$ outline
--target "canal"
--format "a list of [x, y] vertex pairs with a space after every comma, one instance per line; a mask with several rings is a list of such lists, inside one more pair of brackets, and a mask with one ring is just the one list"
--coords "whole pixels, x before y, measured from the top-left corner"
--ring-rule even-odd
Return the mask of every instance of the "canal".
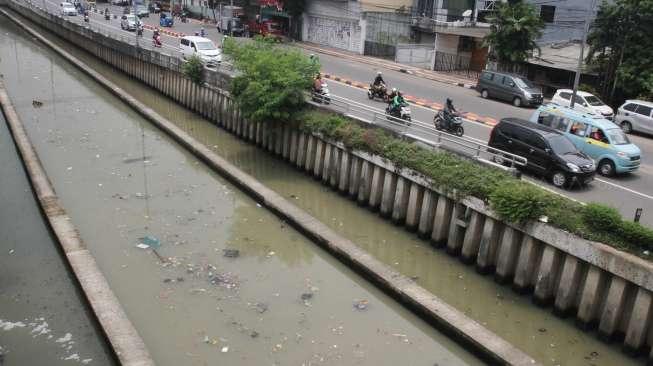
[[[624, 356], [616, 346], [610, 346], [597, 340], [594, 334], [579, 331], [571, 321], [554, 317], [549, 310], [535, 308], [528, 298], [514, 294], [509, 288], [496, 285], [490, 277], [478, 275], [472, 267], [463, 265], [443, 252], [434, 250], [426, 243], [344, 198], [281, 161], [217, 128], [209, 122], [178, 106], [163, 96], [131, 80], [85, 54], [67, 47], [72, 52], [126, 90], [224, 157], [315, 216], [380, 260], [406, 275], [414, 278], [422, 286], [484, 325], [544, 364], [552, 365], [634, 365], [643, 362]], [[90, 81], [80, 73], [37, 45], [10, 32], [10, 36], [25, 44], [24, 55], [37, 54], [46, 60], [41, 63], [41, 71], [18, 76], [25, 63], [7, 61], [2, 66], [17, 75], [4, 76], [12, 97], [24, 101], [17, 108], [25, 121], [45, 112], [48, 100], [56, 102], [48, 108], [63, 108], [63, 100], [80, 104], [79, 112], [69, 114], [69, 125], [85, 124], [83, 112], [100, 99], [113, 105], [129, 118], [131, 125], [124, 127], [117, 117], [108, 118], [109, 125], [94, 125], [96, 130], [85, 133], [100, 133], [106, 139], [120, 137], [114, 143], [122, 149], [117, 155], [128, 161], [145, 156], [147, 163], [139, 162], [140, 175], [124, 176], [128, 169], [135, 169], [132, 164], [108, 167], [109, 174], [118, 172], [127, 185], [143, 177], [140, 188], [136, 185], [131, 192], [120, 189], [118, 198], [104, 198], [106, 204], [124, 215], [127, 202], [137, 201], [144, 212], [132, 214], [143, 223], [139, 228], [121, 228], [121, 235], [132, 238], [153, 231], [142, 229], [155, 221], [170, 225], [170, 218], [160, 211], [158, 220], [152, 213], [153, 202], [158, 200], [157, 206], [169, 206], [171, 202], [160, 202], [162, 192], [170, 192], [162, 187], [153, 191], [152, 184], [164, 184], [153, 177], [155, 167], [162, 168], [162, 157], [151, 153], [153, 141], [168, 140]], [[272, 217], [260, 223], [255, 220], [256, 230], [252, 230], [252, 214], [260, 214], [251, 204], [239, 205], [238, 213], [230, 215], [247, 215], [247, 221], [225, 220], [221, 225], [230, 225], [230, 236], [224, 242], [240, 249], [244, 256], [254, 253], [258, 263], [266, 263], [272, 258], [283, 261], [288, 266], [302, 266], [318, 258], [345, 273], [339, 264], [313, 246], [295, 233], [294, 240], [273, 245], [269, 239], [280, 234], [266, 231], [266, 223], [271, 220], [280, 226], [284, 225]], [[80, 169], [49, 155], [44, 163], [51, 175], [61, 175], [62, 182], [72, 181], [71, 174], [92, 175], [96, 163], [88, 163]], [[43, 108], [35, 109], [30, 105], [32, 96], [15, 88], [24, 83], [34, 85], [46, 103]], [[30, 127], [46, 141], [61, 133], [64, 128], [56, 124], [44, 132], [44, 127]], [[175, 213], [190, 206], [195, 193], [203, 188], [200, 184], [188, 197], [173, 205]], [[76, 217], [84, 218], [84, 207], [79, 207], [77, 217], [69, 206], [77, 204], [63, 198], [63, 202], [80, 228], [83, 224]], [[194, 180], [187, 171], [172, 173], [166, 180], [181, 184], [176, 179], [183, 174], [185, 183]], [[80, 89], [92, 91], [99, 96], [91, 100], [73, 97]], [[111, 225], [125, 225], [126, 220], [119, 220], [115, 214], [104, 235], [110, 236]], [[348, 274], [347, 279], [374, 293], [354, 275]], [[63, 77], [71, 74], [76, 87], [70, 89]], [[210, 175], [201, 164], [190, 164], [197, 171]], [[403, 316], [409, 316], [388, 301], [387, 306]], [[90, 118], [108, 121], [97, 109], [91, 109], [97, 113]], [[320, 291], [310, 302], [324, 297], [321, 285], [315, 285]], [[88, 184], [108, 184], [93, 176]], [[111, 267], [105, 271], [115, 271], [119, 277], [124, 270]], [[187, 216], [176, 213], [177, 221], [188, 220]], [[413, 352], [406, 359], [421, 362]], [[178, 198], [171, 192], [165, 201], [173, 201]], [[362, 298], [351, 293], [349, 303]], [[217, 177], [213, 177], [221, 186], [230, 187]], [[381, 364], [391, 364], [391, 360], [383, 356]], [[303, 276], [313, 284], [316, 276]], [[219, 240], [213, 239], [218, 250], [222, 249]], [[129, 248], [129, 257], [140, 254]], [[61, 150], [72, 148], [62, 142]], [[229, 187], [232, 197], [240, 195]], [[61, 196], [65, 195], [52, 177]], [[138, 128], [145, 130], [145, 140]], [[55, 68], [55, 72], [47, 73], [48, 68]], [[239, 257], [237, 267], [244, 265]], [[34, 73], [42, 80], [34, 81]], [[195, 219], [186, 225], [196, 225]], [[361, 314], [356, 311], [352, 320]], [[124, 298], [116, 288], [120, 300]], [[138, 319], [133, 319], [141, 330]], [[89, 197], [97, 199], [91, 191]], [[177, 169], [187, 168], [188, 163]], [[130, 210], [138, 210], [134, 204]], [[284, 226], [283, 231], [292, 231]], [[96, 249], [103, 253], [107, 249]]]
[[24, 36], [4, 19], [0, 24], [0, 73], [19, 114], [63, 204], [158, 365], [299, 365], [303, 364], [360, 365], [398, 364], [417, 365], [481, 365], [478, 359], [395, 302], [220, 177], [121, 102], [50, 51]]

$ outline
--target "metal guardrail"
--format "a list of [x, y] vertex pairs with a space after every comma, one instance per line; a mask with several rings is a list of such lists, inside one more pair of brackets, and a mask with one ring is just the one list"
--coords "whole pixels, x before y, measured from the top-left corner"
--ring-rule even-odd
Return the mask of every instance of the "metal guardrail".
[[[441, 130], [437, 130], [433, 124], [416, 120], [406, 121], [388, 115], [382, 110], [373, 108], [361, 103], [340, 97], [331, 95], [328, 103], [310, 101], [313, 105], [330, 108], [343, 114], [348, 117], [353, 118], [365, 123], [378, 126], [420, 142], [433, 148], [444, 148], [464, 155], [487, 164], [506, 170], [510, 170], [520, 166], [526, 166], [527, 159], [521, 156], [490, 147], [486, 144], [465, 136], [459, 137]], [[319, 99], [320, 95], [311, 96]]]

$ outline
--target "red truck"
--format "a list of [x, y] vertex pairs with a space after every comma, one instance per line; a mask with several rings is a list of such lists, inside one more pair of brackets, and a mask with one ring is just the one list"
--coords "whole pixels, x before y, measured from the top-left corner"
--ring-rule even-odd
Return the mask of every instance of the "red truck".
[[270, 36], [276, 38], [280, 40], [283, 36], [281, 25], [279, 22], [272, 20], [258, 20], [260, 21], [252, 20], [254, 21], [249, 21], [248, 25], [250, 34], [254, 35], [259, 34], [265, 36]]

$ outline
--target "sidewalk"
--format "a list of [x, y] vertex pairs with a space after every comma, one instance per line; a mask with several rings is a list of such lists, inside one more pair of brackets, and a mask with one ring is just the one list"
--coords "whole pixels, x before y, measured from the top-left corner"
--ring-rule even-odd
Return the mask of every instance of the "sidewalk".
[[365, 56], [351, 52], [307, 42], [293, 42], [292, 44], [302, 48], [316, 52], [371, 65], [405, 73], [413, 75], [434, 81], [468, 88], [472, 88], [476, 85], [476, 80], [471, 78], [466, 78], [462, 76], [433, 71], [400, 64], [395, 62], [369, 56]]

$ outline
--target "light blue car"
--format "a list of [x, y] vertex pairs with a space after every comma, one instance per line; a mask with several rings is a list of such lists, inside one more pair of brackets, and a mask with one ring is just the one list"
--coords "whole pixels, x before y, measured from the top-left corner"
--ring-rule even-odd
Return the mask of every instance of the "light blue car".
[[581, 112], [567, 107], [554, 104], [547, 104], [539, 107], [530, 118], [531, 122], [542, 124], [558, 130], [565, 133], [580, 150], [594, 159], [597, 165], [597, 171], [604, 176], [633, 172], [639, 168], [641, 159], [641, 152], [639, 148], [630, 142], [628, 138], [618, 126], [601, 116]]

